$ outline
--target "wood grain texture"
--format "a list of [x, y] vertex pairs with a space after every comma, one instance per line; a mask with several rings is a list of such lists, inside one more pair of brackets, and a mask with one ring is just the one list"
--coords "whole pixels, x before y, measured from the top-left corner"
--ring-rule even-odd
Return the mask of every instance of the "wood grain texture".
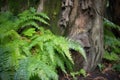
[[[65, 24], [65, 31], [66, 29], [65, 33], [67, 37], [82, 44], [82, 45], [86, 51], [88, 62], [81, 62], [82, 60], [82, 58], [78, 58], [76, 59], [80, 59], [75, 61], [75, 62], [77, 66], [82, 66], [86, 71], [90, 71], [94, 69], [101, 60], [103, 52], [103, 32], [102, 17], [97, 13], [100, 12], [98, 13], [103, 13], [103, 9], [104, 5], [103, 6], [104, 0], [98, 0], [100, 1], [96, 0], [73, 0], [73, 4], [70, 9], [68, 8], [70, 7], [65, 7], [65, 8], [70, 10], [66, 12], [70, 15], [67, 15], [67, 17], [64, 17], [67, 21], [68, 22], [66, 26]], [[68, 0], [63, 0], [67, 2]], [[66, 13], [63, 11], [62, 11], [62, 12]], [[64, 14], [63, 16], [65, 16]], [[72, 0], [69, 0], [70, 1]]]

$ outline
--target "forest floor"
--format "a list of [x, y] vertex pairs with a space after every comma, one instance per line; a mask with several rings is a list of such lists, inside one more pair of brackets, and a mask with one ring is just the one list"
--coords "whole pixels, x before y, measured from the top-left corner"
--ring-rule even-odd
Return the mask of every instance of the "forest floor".
[[[88, 75], [85, 77], [79, 75], [78, 77], [77, 75], [77, 78], [75, 80], [120, 80], [120, 72], [116, 71], [112, 69], [112, 64], [108, 62], [106, 63], [107, 62], [103, 63], [105, 65], [104, 70], [103, 68], [101, 72], [99, 68], [97, 68], [93, 71], [86, 74]], [[64, 76], [59, 79], [61, 80], [74, 80], [71, 76]]]
[[95, 70], [97, 71], [94, 71], [90, 73], [89, 74], [87, 77], [82, 77], [80, 76], [76, 79], [79, 80], [120, 80], [120, 76], [119, 72], [116, 72], [112, 70], [108, 70], [104, 72], [102, 72]]

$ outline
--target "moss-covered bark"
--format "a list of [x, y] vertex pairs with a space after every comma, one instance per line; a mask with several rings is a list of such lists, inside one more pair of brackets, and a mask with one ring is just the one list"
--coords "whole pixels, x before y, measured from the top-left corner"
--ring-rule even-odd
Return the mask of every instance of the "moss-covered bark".
[[8, 10], [12, 12], [13, 14], [17, 14], [16, 15], [24, 10], [28, 9], [30, 7], [37, 7], [37, 2], [38, 4], [39, 0], [0, 0], [0, 6], [1, 12], [3, 10], [4, 11]]
[[53, 32], [56, 34], [60, 34], [60, 30], [58, 26], [58, 22], [60, 14], [61, 8], [61, 0], [56, 0], [58, 1], [54, 0], [47, 0], [46, 2], [45, 0], [43, 12], [45, 12], [50, 18], [50, 28], [52, 31]]
[[[61, 6], [61, 0], [56, 0], [58, 1], [54, 0], [44, 0], [44, 3], [45, 1], [43, 8], [44, 6], [43, 12], [45, 12], [50, 18], [50, 25], [51, 23], [50, 28], [52, 31], [53, 32], [56, 34], [60, 34], [61, 31], [60, 30], [58, 26], [58, 21], [60, 16]], [[3, 11], [9, 10], [9, 11], [13, 12], [13, 14], [17, 15], [19, 13], [27, 9], [29, 9], [29, 7], [33, 7], [37, 8], [37, 7], [39, 3], [39, 1], [42, 1], [40, 0], [0, 0], [0, 9]]]

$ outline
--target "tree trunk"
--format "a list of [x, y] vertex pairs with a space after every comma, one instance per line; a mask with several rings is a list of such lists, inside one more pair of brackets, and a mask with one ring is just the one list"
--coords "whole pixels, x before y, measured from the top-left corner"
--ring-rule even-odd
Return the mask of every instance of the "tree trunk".
[[[88, 62], [83, 61], [83, 60], [79, 54], [75, 53], [73, 53], [73, 57], [75, 62], [75, 70], [80, 70], [78, 69], [83, 68], [87, 71], [90, 71], [94, 69], [101, 60], [103, 53], [103, 22], [102, 17], [104, 10], [105, 7], [104, 6], [105, 0], [61, 0], [63, 1], [57, 0], [59, 1], [54, 0], [48, 1], [46, 0], [45, 2], [38, 6], [44, 6], [42, 7], [43, 11], [45, 12], [49, 12], [47, 13], [52, 16], [49, 17], [52, 19], [52, 25], [55, 24], [55, 26], [58, 26], [62, 29], [62, 34], [66, 35], [69, 38], [80, 43], [81, 43], [85, 50], [87, 55]], [[56, 31], [59, 31], [59, 29], [56, 29]], [[54, 18], [58, 18], [54, 20], [53, 20]], [[57, 5], [61, 3], [61, 5]], [[37, 8], [40, 9], [42, 9], [41, 8]], [[57, 24], [55, 23], [58, 22]], [[59, 27], [55, 27], [57, 28]], [[59, 18], [61, 19], [58, 19]]]
[[88, 62], [85, 62], [81, 63], [81, 59], [77, 54], [75, 58], [79, 59], [78, 60], [74, 59], [77, 60], [74, 62], [78, 65], [77, 66], [75, 69], [79, 70], [77, 69], [82, 68], [79, 66], [82, 66], [86, 71], [90, 71], [94, 69], [101, 60], [103, 53], [103, 22], [102, 17], [104, 10], [104, 0], [63, 0], [62, 3], [62, 13], [61, 22], [60, 26], [65, 29], [65, 33], [67, 37], [78, 42], [82, 44], [82, 45], [86, 51]]

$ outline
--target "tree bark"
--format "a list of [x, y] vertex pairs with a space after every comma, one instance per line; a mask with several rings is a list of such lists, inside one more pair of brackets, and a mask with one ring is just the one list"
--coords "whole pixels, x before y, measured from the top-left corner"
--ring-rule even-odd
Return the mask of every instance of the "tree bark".
[[104, 10], [104, 0], [63, 0], [62, 3], [62, 15], [61, 19], [60, 26], [65, 29], [65, 35], [69, 38], [80, 43], [81, 43], [85, 50], [87, 55], [88, 62], [85, 62], [81, 63], [81, 58], [77, 58], [79, 59], [74, 62], [77, 64], [78, 64], [76, 69], [82, 68], [79, 66], [82, 66], [86, 71], [90, 71], [94, 69], [101, 60], [103, 53], [103, 22], [102, 17]]

